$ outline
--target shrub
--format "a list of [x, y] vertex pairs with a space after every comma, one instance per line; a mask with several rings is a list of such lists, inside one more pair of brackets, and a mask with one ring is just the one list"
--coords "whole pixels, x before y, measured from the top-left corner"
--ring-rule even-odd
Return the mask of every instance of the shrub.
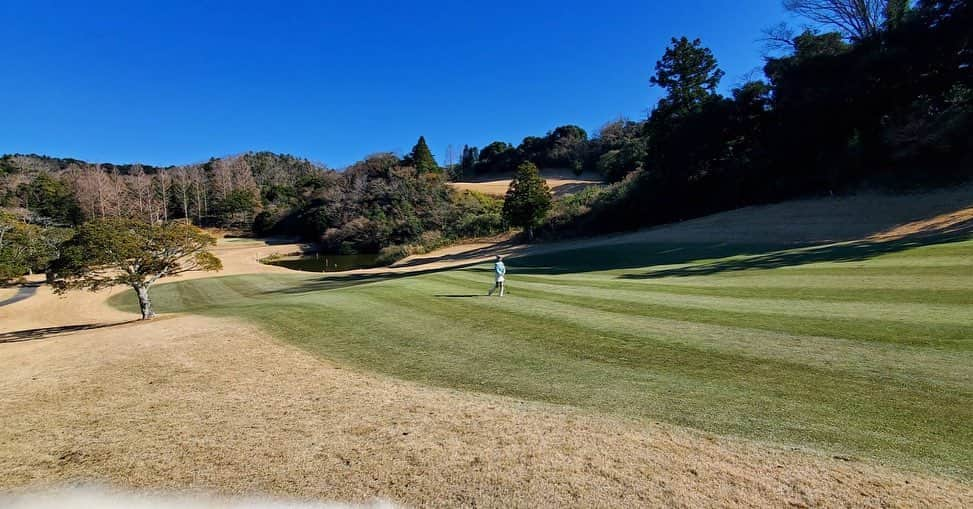
[[413, 254], [412, 250], [410, 246], [400, 245], [392, 245], [384, 248], [380, 250], [379, 255], [376, 260], [376, 264], [381, 266], [390, 265]]

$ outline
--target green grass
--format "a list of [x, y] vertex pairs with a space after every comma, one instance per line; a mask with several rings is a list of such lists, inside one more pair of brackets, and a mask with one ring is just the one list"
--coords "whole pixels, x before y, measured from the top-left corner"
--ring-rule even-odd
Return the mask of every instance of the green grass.
[[[769, 246], [636, 244], [577, 250], [510, 260], [509, 295], [502, 299], [485, 297], [491, 278], [488, 265], [385, 280], [279, 274], [212, 278], [161, 285], [152, 290], [157, 310], [248, 317], [277, 336], [338, 362], [428, 384], [568, 405], [623, 417], [670, 422], [720, 434], [734, 435], [879, 460], [902, 467], [973, 479], [973, 240], [956, 240], [939, 244], [896, 241], [882, 244], [849, 244], [792, 249]], [[123, 293], [113, 303], [133, 310], [134, 297]]]

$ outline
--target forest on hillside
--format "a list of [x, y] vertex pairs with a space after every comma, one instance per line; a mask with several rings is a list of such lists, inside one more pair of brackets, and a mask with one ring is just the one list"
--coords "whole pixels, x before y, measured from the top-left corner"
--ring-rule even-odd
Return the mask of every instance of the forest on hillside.
[[698, 39], [673, 38], [647, 81], [666, 93], [644, 120], [621, 119], [608, 123], [590, 138], [578, 126], [562, 126], [541, 137], [528, 137], [517, 147], [498, 140], [481, 149], [466, 146], [457, 173], [468, 175], [511, 169], [524, 160], [547, 166], [599, 172], [614, 185], [561, 200], [555, 206], [542, 232], [550, 237], [621, 230], [685, 219], [723, 210], [814, 194], [842, 192], [862, 186], [904, 189], [920, 186], [949, 184], [973, 176], [973, 16], [973, 10], [967, 0], [827, 0], [785, 0], [785, 7], [812, 24], [798, 30], [783, 24], [768, 28], [765, 35], [769, 51], [761, 78], [752, 77], [734, 87], [728, 97], [717, 92], [724, 75], [715, 54]]
[[0, 250], [8, 278], [30, 271], [42, 271], [57, 255], [56, 245], [69, 236], [72, 229], [86, 222], [126, 218], [156, 224], [177, 221], [263, 235], [294, 235], [320, 244], [326, 251], [341, 253], [372, 253], [397, 245], [396, 256], [441, 245], [454, 239], [492, 235], [502, 230], [501, 200], [472, 192], [451, 190], [442, 171], [422, 171], [393, 154], [376, 154], [339, 172], [305, 160], [285, 155], [261, 152], [210, 160], [202, 164], [163, 168], [134, 164], [125, 166], [103, 165], [31, 155], [7, 155], [0, 159], [3, 207], [0, 217]]
[[862, 185], [905, 187], [948, 183], [973, 176], [973, 13], [968, 0], [785, 0], [785, 6], [811, 23], [805, 28], [771, 27], [766, 36], [775, 49], [766, 59], [762, 78], [739, 83], [727, 97], [717, 92], [724, 75], [713, 52], [698, 39], [673, 38], [646, 81], [666, 93], [644, 120], [612, 120], [591, 136], [577, 125], [558, 126], [542, 136], [527, 136], [517, 146], [499, 140], [481, 148], [464, 146], [456, 162], [450, 152], [440, 167], [422, 136], [408, 155], [377, 153], [339, 172], [294, 156], [261, 152], [212, 159], [203, 163], [162, 168], [136, 164], [116, 165], [20, 154], [0, 156], [0, 254], [5, 279], [45, 268], [74, 228], [88, 221], [125, 217], [156, 224], [179, 220], [199, 226], [249, 230], [258, 235], [295, 235], [320, 244], [325, 251], [346, 253], [386, 251], [396, 257], [463, 238], [496, 234], [514, 224], [498, 198], [449, 189], [447, 180], [494, 173], [507, 175], [529, 163], [538, 167], [599, 172], [610, 185], [558, 200], [532, 200], [544, 209], [520, 214], [531, 219], [527, 229], [549, 237], [616, 231], [689, 218], [726, 209], [817, 193], [839, 192]]

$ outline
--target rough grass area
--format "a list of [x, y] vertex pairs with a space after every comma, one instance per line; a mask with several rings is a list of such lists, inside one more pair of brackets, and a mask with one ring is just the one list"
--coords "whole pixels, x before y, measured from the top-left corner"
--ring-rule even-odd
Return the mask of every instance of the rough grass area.
[[[789, 249], [763, 245], [697, 244], [636, 244], [608, 246], [509, 260], [508, 296], [486, 298], [491, 279], [487, 265], [393, 279], [272, 274], [204, 279], [162, 285], [153, 290], [158, 310], [247, 317], [274, 334], [332, 360], [429, 384], [575, 406], [613, 415], [668, 422], [717, 433], [814, 448], [834, 455], [874, 459], [900, 467], [945, 474], [968, 480], [973, 478], [973, 259], [973, 241], [954, 238], [843, 244]], [[128, 291], [113, 298], [116, 306], [133, 307]]]
[[[578, 175], [568, 169], [543, 169], [539, 172], [546, 180], [549, 187], [556, 197], [561, 197], [577, 193], [585, 189], [603, 185], [603, 178], [599, 173], [588, 172]], [[450, 186], [458, 190], [470, 190], [493, 196], [505, 196], [511, 182], [512, 174], [487, 174], [483, 175], [470, 177], [458, 182], [450, 182]]]

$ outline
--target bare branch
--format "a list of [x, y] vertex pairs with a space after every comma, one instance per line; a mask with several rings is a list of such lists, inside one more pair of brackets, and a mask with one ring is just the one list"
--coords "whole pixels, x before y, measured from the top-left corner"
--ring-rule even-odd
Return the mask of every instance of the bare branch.
[[883, 23], [888, 0], [784, 0], [784, 7], [789, 11], [799, 15], [820, 26], [836, 29], [851, 40], [862, 40], [872, 35], [880, 29]]
[[796, 49], [794, 41], [796, 35], [793, 29], [785, 23], [782, 22], [778, 24], [764, 29], [761, 32], [765, 35], [760, 40], [764, 42], [766, 52], [775, 51], [792, 51]]

